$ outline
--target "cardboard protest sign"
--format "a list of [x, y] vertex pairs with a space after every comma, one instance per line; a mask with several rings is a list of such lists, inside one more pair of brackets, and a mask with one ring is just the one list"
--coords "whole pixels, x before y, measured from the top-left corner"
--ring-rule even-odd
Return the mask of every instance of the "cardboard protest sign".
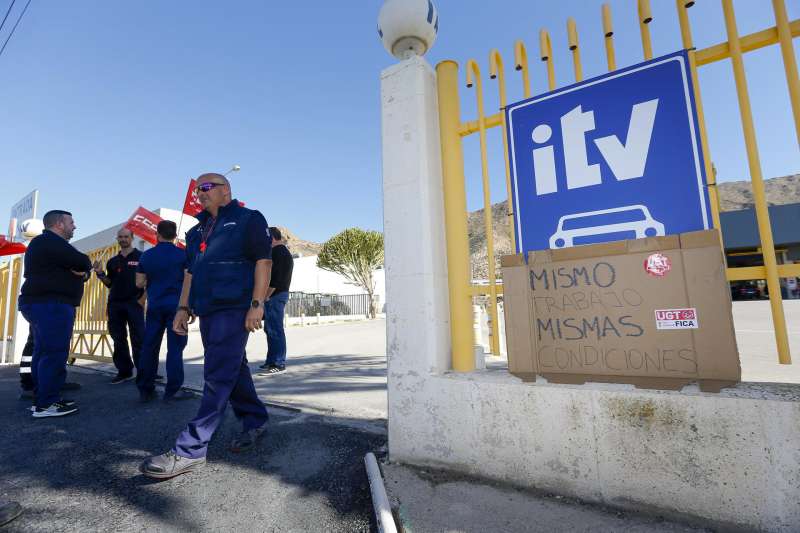
[[540, 374], [552, 382], [581, 383], [588, 381], [631, 383], [639, 387], [676, 389], [697, 380], [703, 390], [715, 391], [739, 381], [741, 374], [732, 318], [730, 293], [718, 233], [713, 230], [529, 253], [527, 265], [522, 255], [502, 258], [509, 366], [510, 372], [528, 381]]

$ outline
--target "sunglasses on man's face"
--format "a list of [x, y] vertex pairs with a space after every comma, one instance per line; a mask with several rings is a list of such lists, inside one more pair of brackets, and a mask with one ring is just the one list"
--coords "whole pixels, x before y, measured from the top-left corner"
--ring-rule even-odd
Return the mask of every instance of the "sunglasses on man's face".
[[201, 184], [200, 184], [196, 187], [198, 191], [207, 192], [208, 192], [216, 187], [222, 186], [226, 184], [222, 183], [212, 182], [205, 182]]

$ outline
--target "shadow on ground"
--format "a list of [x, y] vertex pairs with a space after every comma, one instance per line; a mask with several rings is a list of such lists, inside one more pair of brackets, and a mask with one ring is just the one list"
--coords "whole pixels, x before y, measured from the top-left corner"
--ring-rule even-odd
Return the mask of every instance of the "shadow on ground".
[[363, 467], [363, 454], [385, 447], [385, 436], [352, 428], [349, 420], [334, 420], [345, 424], [333, 424], [327, 419], [273, 409], [269, 434], [255, 451], [239, 455], [229, 452], [226, 447], [240, 427], [230, 411], [209, 449], [207, 466], [203, 470], [167, 481], [155, 482], [138, 473], [138, 464], [148, 456], [169, 449], [178, 433], [195, 413], [199, 402], [194, 400], [166, 406], [160, 402], [139, 404], [134, 385], [109, 386], [105, 375], [73, 372], [69, 378], [82, 384], [83, 389], [70, 396], [82, 406], [79, 414], [57, 419], [31, 419], [27, 403], [17, 399], [18, 376], [16, 367], [0, 367], [0, 412], [6, 430], [0, 433], [0, 449], [4, 450], [0, 464], [0, 498], [19, 501], [25, 508], [24, 515], [4, 529], [8, 531], [91, 531], [97, 530], [240, 531], [367, 531], [374, 528], [368, 482]]

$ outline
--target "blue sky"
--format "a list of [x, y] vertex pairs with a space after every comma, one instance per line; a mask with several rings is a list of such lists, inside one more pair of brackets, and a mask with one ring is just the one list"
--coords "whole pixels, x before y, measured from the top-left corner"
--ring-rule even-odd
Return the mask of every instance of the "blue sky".
[[[120, 2], [100, 0], [47, 1], [34, 0], [0, 60], [0, 214], [4, 233], [8, 210], [15, 201], [34, 188], [40, 189], [40, 210], [63, 208], [75, 212], [78, 239], [124, 219], [138, 206], [180, 208], [189, 178], [205, 171], [225, 171], [237, 163], [243, 168], [233, 176], [235, 196], [265, 213], [271, 223], [285, 225], [304, 239], [322, 241], [348, 226], [382, 229], [379, 73], [395, 61], [384, 51], [375, 30], [380, 1], [290, 2], [188, 0]], [[522, 97], [518, 74], [512, 69], [514, 40], [523, 38], [530, 54], [534, 94], [545, 91], [543, 64], [537, 60], [539, 27], [551, 29], [558, 85], [572, 82], [572, 66], [566, 44], [565, 18], [574, 15], [579, 27], [585, 78], [605, 72], [599, 0], [532, 2], [528, 0], [438, 0], [440, 31], [428, 61], [477, 59], [487, 74], [489, 51], [497, 46], [505, 60], [511, 102]], [[800, 160], [779, 50], [777, 46], [747, 55], [746, 63], [765, 178], [800, 172]], [[729, 61], [699, 70], [712, 153], [721, 180], [744, 179], [749, 176]], [[614, 14], [618, 66], [625, 66], [643, 59], [633, 0], [610, 1]], [[719, 1], [701, 0], [690, 11], [696, 45], [700, 48], [723, 41], [725, 33]], [[674, 1], [654, 0], [652, 30], [655, 56], [681, 48]], [[769, 0], [738, 0], [735, 4], [741, 35], [775, 24]], [[476, 135], [465, 142], [469, 208], [481, 206]], [[492, 201], [505, 199], [504, 175], [498, 156], [492, 159]], [[464, 119], [474, 116], [474, 94], [462, 90]], [[485, 79], [487, 110], [497, 109], [494, 82]], [[2, 33], [3, 39], [25, 2], [19, 0]], [[789, 19], [800, 18], [800, 3], [789, 1]], [[490, 144], [496, 156], [500, 132], [494, 131]], [[5, 11], [10, 0], [0, 0], [0, 10]]]

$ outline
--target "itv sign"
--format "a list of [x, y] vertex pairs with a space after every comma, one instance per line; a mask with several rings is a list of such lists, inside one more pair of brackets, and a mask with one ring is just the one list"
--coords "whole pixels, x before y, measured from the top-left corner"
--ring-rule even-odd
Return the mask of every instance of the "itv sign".
[[537, 250], [702, 230], [710, 227], [709, 203], [687, 52], [681, 51], [510, 105], [506, 108], [515, 222], [518, 253]]

